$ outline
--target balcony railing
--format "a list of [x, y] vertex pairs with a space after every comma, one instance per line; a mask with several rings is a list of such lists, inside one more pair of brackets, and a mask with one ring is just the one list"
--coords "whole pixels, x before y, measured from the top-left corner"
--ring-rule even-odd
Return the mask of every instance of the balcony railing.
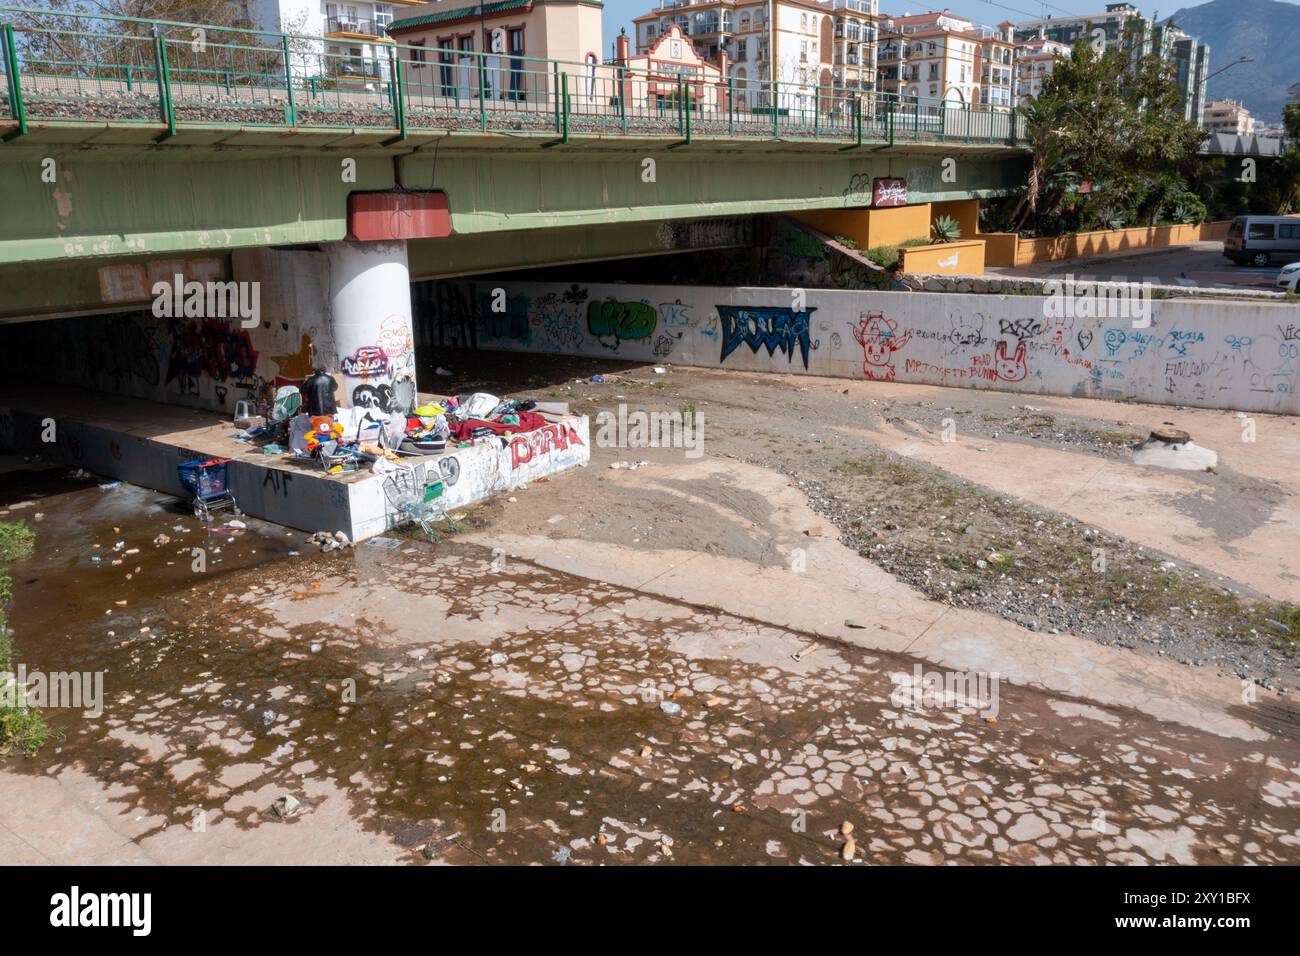
[[385, 25], [372, 20], [363, 20], [335, 17], [328, 17], [325, 22], [325, 32], [327, 36], [334, 34], [345, 34], [360, 35], [381, 38], [387, 36]]
[[1010, 112], [968, 110], [934, 98], [903, 97], [832, 83], [746, 83], [733, 77], [716, 80], [621, 66], [389, 44], [365, 58], [326, 52], [322, 38], [207, 25], [201, 50], [193, 42], [195, 24], [76, 13], [44, 13], [0, 5], [0, 138], [18, 140], [34, 126], [92, 122], [160, 129], [159, 143], [192, 129], [263, 127], [304, 131], [350, 129], [383, 131], [399, 138], [421, 132], [472, 130], [562, 143], [579, 136], [621, 136], [689, 142], [694, 138], [822, 141], [840, 145], [898, 142], [1020, 144], [1022, 125]]

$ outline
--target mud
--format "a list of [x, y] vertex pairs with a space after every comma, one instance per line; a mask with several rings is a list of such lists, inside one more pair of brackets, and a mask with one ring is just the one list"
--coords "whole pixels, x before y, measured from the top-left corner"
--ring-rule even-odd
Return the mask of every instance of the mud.
[[[210, 829], [307, 826], [322, 790], [344, 791], [353, 820], [393, 842], [395, 859], [411, 862], [658, 863], [837, 862], [841, 822], [855, 823], [860, 863], [1017, 862], [1282, 862], [1296, 859], [1299, 784], [1294, 747], [1230, 741], [1159, 724], [1139, 714], [1002, 685], [992, 720], [985, 705], [915, 709], [890, 701], [900, 675], [911, 675], [916, 661], [822, 642], [799, 660], [810, 636], [544, 569], [467, 544], [404, 543], [235, 569], [181, 591], [135, 592], [138, 608], [104, 615], [77, 583], [44, 572], [57, 556], [39, 552], [31, 570], [47, 585], [39, 605], [21, 594], [14, 622], [24, 660], [45, 669], [104, 670], [109, 702], [101, 719], [51, 710], [61, 743], [33, 761], [9, 761], [4, 774], [89, 772], [111, 803], [143, 821], [133, 841], [143, 847], [204, 813]], [[268, 812], [271, 793], [299, 794], [305, 811], [282, 822]], [[141, 619], [157, 623], [148, 634], [130, 633]]]

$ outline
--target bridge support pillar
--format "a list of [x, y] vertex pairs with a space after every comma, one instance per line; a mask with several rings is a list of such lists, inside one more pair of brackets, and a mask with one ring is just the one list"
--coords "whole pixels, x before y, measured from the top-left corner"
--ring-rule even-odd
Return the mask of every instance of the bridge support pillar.
[[324, 245], [328, 272], [328, 300], [334, 344], [338, 358], [340, 376], [344, 394], [340, 396], [347, 404], [376, 407], [389, 412], [407, 413], [416, 402], [416, 372], [407, 248], [405, 240], [376, 242], [338, 242]]

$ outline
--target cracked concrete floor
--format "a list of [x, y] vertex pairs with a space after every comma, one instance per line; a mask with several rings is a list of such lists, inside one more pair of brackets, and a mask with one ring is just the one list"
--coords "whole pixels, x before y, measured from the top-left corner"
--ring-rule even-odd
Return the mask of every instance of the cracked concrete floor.
[[[103, 669], [111, 678], [103, 717], [54, 712], [63, 741], [36, 759], [8, 762], [0, 777], [0, 845], [14, 861], [208, 863], [258, 862], [721, 863], [828, 863], [840, 861], [840, 824], [854, 823], [858, 863], [1278, 863], [1300, 859], [1300, 758], [1288, 740], [1236, 739], [1157, 720], [1139, 711], [1003, 683], [992, 720], [987, 705], [912, 708], [890, 698], [919, 661], [895, 653], [876, 652], [628, 587], [583, 578], [467, 543], [401, 542], [235, 570], [186, 593], [171, 591], [161, 608], [145, 602], [69, 630], [63, 640], [29, 644], [27, 658], [47, 668]], [[280, 822], [267, 809], [281, 793], [301, 799], [304, 812]], [[136, 622], [167, 620], [141, 635]], [[126, 639], [102, 639], [110, 624]]]

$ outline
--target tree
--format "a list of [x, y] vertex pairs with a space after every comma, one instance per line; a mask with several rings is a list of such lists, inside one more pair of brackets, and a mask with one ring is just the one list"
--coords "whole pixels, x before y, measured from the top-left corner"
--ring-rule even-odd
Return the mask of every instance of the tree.
[[[1186, 184], [1196, 173], [1199, 146], [1206, 135], [1184, 116], [1183, 98], [1176, 84], [1172, 63], [1155, 52], [1142, 54], [1138, 36], [1130, 34], [1099, 52], [1083, 37], [1076, 43], [1069, 58], [1057, 61], [1039, 97], [1025, 101], [1019, 108], [1033, 149], [1027, 185], [1011, 217], [1014, 229], [1044, 232], [1142, 222], [1152, 224], [1179, 216], [1191, 219], [1204, 214], [1204, 205]], [[1092, 184], [1089, 192], [1080, 191], [1084, 183]]]

